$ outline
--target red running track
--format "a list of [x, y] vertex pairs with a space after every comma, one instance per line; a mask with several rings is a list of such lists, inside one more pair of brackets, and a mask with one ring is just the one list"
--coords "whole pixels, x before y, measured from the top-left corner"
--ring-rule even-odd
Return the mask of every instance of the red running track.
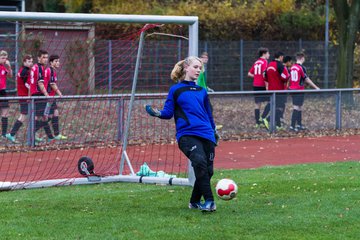
[[235, 169], [244, 168], [255, 168], [265, 166], [296, 164], [307, 163], [345, 161], [360, 160], [360, 136], [356, 136], [333, 137], [316, 137], [262, 140], [250, 140], [235, 142], [223, 142], [217, 149], [215, 166], [218, 168], [231, 168]]
[[[360, 160], [360, 136], [347, 136], [343, 137], [293, 138], [285, 139], [247, 140], [234, 142], [228, 141], [222, 141], [216, 149], [215, 168], [220, 169], [232, 169], [255, 168], [265, 166], [270, 166], [320, 162], [327, 162]], [[119, 167], [119, 148], [104, 148], [88, 149], [83, 151], [76, 149], [59, 152], [60, 151], [43, 151], [27, 153], [0, 153], [0, 181], [9, 181], [13, 182], [18, 181], [29, 181], [59, 178], [67, 178], [80, 177], [77, 168], [77, 162], [79, 158], [85, 155], [90, 156], [94, 160], [96, 173], [107, 175], [117, 174]], [[135, 172], [138, 171], [143, 162], [147, 162], [152, 170], [157, 171], [162, 170], [168, 173], [172, 173], [185, 172], [187, 168], [187, 160], [179, 150], [176, 144], [174, 145], [130, 146], [127, 151]], [[125, 168], [127, 173], [129, 168]]]

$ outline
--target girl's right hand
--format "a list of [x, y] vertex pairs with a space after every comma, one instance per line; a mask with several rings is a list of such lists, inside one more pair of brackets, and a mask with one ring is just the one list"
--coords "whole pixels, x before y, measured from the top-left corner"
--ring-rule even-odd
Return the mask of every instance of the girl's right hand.
[[145, 105], [145, 109], [149, 115], [156, 117], [160, 117], [161, 115], [160, 111], [156, 108], [154, 108], [150, 105]]

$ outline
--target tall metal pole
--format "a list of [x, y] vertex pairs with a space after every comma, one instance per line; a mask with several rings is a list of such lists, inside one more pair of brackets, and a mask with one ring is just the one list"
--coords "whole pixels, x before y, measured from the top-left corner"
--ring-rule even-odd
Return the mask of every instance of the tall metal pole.
[[108, 94], [112, 94], [112, 41], [110, 40], [108, 40]]
[[121, 159], [120, 166], [120, 170], [119, 174], [122, 175], [124, 168], [124, 161], [126, 160], [130, 169], [132, 175], [134, 175], [135, 174], [127, 154], [126, 149], [127, 149], [128, 137], [130, 129], [131, 118], [132, 110], [134, 102], [135, 94], [137, 83], [139, 69], [141, 58], [144, 42], [144, 37], [145, 31], [142, 31], [140, 37], [139, 45], [137, 54], [135, 70], [133, 79], [132, 90], [129, 104], [128, 113], [126, 121], [124, 136], [123, 141], [123, 146]]
[[244, 78], [243, 73], [244, 69], [243, 58], [243, 39], [241, 39], [240, 42], [240, 91], [243, 91], [244, 89]]
[[325, 40], [324, 49], [325, 53], [324, 55], [325, 59], [324, 64], [324, 88], [329, 88], [328, 69], [329, 55], [328, 51], [329, 35], [329, 0], [326, 0], [326, 14], [325, 33]]
[[[16, 75], [19, 69], [18, 63], [19, 47], [19, 21], [16, 21], [15, 30], [15, 73]], [[17, 83], [15, 81], [15, 88], [17, 87]], [[17, 6], [16, 11], [19, 11], [19, 9]]]

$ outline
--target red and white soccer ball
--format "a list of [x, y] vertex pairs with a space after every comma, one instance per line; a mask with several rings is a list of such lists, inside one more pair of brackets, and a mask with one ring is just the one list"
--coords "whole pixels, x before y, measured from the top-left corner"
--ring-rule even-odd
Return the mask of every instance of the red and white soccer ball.
[[238, 187], [237, 185], [233, 180], [229, 179], [222, 179], [217, 183], [216, 188], [216, 193], [219, 198], [225, 200], [230, 200], [236, 197], [238, 191]]

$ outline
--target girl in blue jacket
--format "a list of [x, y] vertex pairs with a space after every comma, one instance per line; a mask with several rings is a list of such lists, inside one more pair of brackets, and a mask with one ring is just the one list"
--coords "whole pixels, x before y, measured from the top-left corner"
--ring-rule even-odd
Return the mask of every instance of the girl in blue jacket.
[[[216, 210], [213, 194], [211, 188], [210, 181], [213, 174], [213, 163], [215, 155], [215, 147], [217, 143], [218, 136], [215, 130], [215, 126], [206, 89], [196, 85], [195, 81], [199, 76], [203, 64], [199, 58], [192, 56], [177, 63], [171, 73], [171, 78], [178, 83], [170, 88], [163, 110], [159, 110], [149, 105], [145, 107], [149, 115], [165, 119], [170, 119], [174, 116], [176, 127], [176, 137], [180, 150], [190, 159], [196, 178], [189, 204], [189, 209], [200, 209], [201, 211], [212, 212]], [[200, 202], [203, 196], [204, 202]]]

